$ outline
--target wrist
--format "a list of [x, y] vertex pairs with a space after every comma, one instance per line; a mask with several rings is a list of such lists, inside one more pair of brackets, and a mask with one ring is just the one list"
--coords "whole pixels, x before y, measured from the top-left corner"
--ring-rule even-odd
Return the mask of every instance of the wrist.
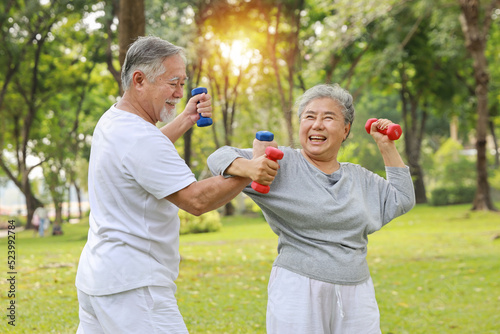
[[380, 151], [390, 151], [397, 150], [395, 141], [391, 140], [387, 138], [383, 138], [380, 140], [376, 141], [376, 143]]
[[250, 178], [247, 172], [248, 172], [249, 168], [248, 167], [249, 160], [244, 158], [238, 157], [233, 161], [225, 171], [224, 174], [228, 174], [234, 176], [242, 177], [246, 178]]
[[195, 117], [187, 112], [185, 111], [184, 111], [177, 116], [177, 117], [181, 122], [181, 124], [189, 127], [189, 128], [195, 125], [196, 123]]

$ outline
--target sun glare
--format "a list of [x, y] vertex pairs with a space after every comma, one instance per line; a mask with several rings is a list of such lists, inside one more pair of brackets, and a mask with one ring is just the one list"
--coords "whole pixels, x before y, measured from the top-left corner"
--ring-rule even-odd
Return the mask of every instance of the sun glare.
[[234, 40], [231, 44], [225, 43], [221, 43], [222, 54], [226, 59], [230, 59], [235, 67], [240, 68], [245, 68], [249, 66], [250, 60], [252, 56], [252, 52], [246, 49], [246, 43], [240, 40]]

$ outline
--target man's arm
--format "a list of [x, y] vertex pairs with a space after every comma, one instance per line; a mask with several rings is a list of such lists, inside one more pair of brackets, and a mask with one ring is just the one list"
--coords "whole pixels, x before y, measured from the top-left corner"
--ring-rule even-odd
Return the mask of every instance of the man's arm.
[[234, 175], [230, 179], [219, 175], [201, 181], [195, 182], [173, 194], [166, 197], [166, 199], [185, 211], [195, 215], [200, 215], [204, 213], [218, 208], [226, 204], [240, 193], [252, 180], [264, 185], [270, 185], [277, 173], [279, 168], [279, 164], [263, 156], [249, 160], [244, 158], [236, 158], [226, 170], [226, 174]]
[[264, 155], [262, 156], [253, 158], [251, 160], [243, 158], [238, 158], [233, 161], [228, 167], [223, 174], [244, 177], [245, 177], [263, 185], [270, 185], [274, 179], [278, 172], [279, 166], [278, 162], [269, 159]]
[[168, 123], [162, 127], [160, 129], [163, 134], [169, 138], [172, 143], [174, 143], [197, 122], [195, 121], [193, 122], [191, 118], [183, 112], [176, 117], [172, 122]]
[[174, 143], [198, 121], [200, 112], [205, 117], [212, 117], [211, 95], [204, 93], [192, 97], [188, 102], [183, 112], [176, 117], [173, 121], [160, 128], [163, 134], [169, 138], [172, 143]]
[[196, 216], [200, 215], [218, 208], [226, 204], [240, 193], [251, 181], [251, 179], [241, 177], [225, 178], [222, 176], [216, 176], [204, 180], [195, 182], [171, 195], [167, 196], [166, 199], [174, 204], [181, 209]]

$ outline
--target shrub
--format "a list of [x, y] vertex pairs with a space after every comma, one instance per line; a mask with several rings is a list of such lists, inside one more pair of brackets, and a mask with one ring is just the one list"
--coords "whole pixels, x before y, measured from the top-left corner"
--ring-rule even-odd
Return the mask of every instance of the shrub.
[[430, 182], [430, 199], [429, 203], [434, 206], [439, 206], [443, 205], [472, 203], [475, 194], [476, 186], [476, 175], [475, 158], [463, 155], [463, 146], [459, 143], [450, 138], [444, 142], [434, 156], [433, 168], [427, 170]]
[[441, 206], [455, 204], [461, 204], [472, 203], [475, 195], [476, 189], [475, 187], [467, 186], [457, 186], [453, 187], [443, 187], [435, 188], [431, 193], [430, 204], [434, 206]]
[[434, 156], [435, 162], [435, 168], [432, 176], [436, 181], [438, 188], [452, 188], [457, 186], [462, 187], [475, 185], [476, 177], [476, 170], [475, 157], [470, 157], [462, 154], [463, 150], [463, 146], [459, 143], [450, 138], [444, 142]]
[[216, 210], [208, 212], [199, 216], [195, 216], [188, 213], [182, 210], [179, 210], [180, 226], [180, 234], [200, 233], [215, 232], [220, 230], [222, 226], [220, 215]]
[[7, 228], [9, 224], [8, 221], [14, 220], [15, 222], [15, 226], [18, 227], [22, 226], [26, 226], [26, 217], [24, 216], [16, 216], [18, 215], [10, 216], [6, 216], [2, 215], [1, 217], [0, 215], [0, 229], [5, 229]]

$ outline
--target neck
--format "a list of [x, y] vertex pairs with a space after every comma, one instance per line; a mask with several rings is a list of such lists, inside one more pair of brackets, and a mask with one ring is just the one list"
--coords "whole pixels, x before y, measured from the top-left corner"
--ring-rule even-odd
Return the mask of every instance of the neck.
[[137, 100], [133, 100], [129, 98], [127, 93], [125, 93], [123, 97], [116, 105], [117, 108], [137, 115], [142, 118], [146, 121], [154, 125], [155, 125], [155, 123], [149, 114], [142, 108], [140, 104]]
[[303, 149], [302, 148], [301, 153], [307, 161], [308, 161], [313, 165], [323, 172], [327, 174], [331, 174], [338, 170], [340, 168], [340, 164], [337, 160], [336, 157], [332, 157], [332, 159], [326, 160], [321, 160], [311, 157], [305, 153]]

